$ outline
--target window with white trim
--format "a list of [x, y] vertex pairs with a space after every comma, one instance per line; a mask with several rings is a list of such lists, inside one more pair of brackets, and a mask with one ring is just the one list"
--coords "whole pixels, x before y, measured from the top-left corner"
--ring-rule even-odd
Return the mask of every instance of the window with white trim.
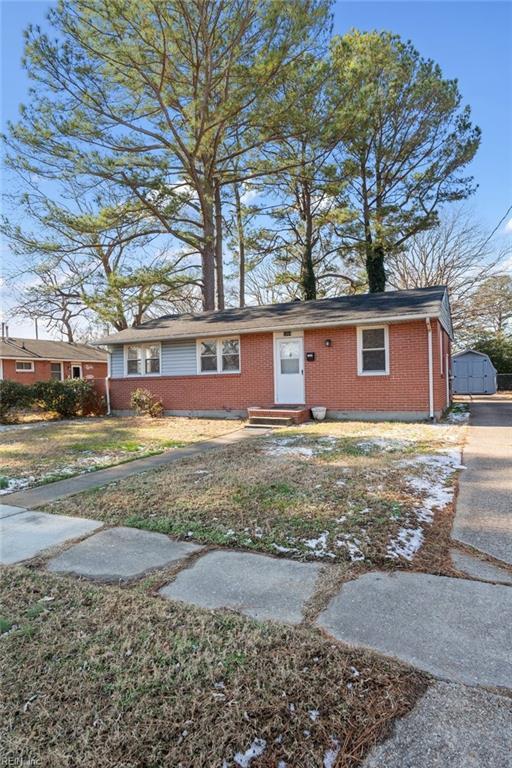
[[51, 379], [57, 380], [61, 381], [63, 377], [62, 374], [62, 364], [60, 363], [51, 363], [50, 375]]
[[156, 375], [160, 374], [160, 356], [161, 350], [159, 344], [147, 344], [145, 345], [128, 345], [126, 351], [126, 373], [129, 376], [146, 375]]
[[33, 361], [15, 361], [15, 368], [16, 372], [34, 372], [34, 365]]
[[387, 325], [378, 327], [362, 327], [358, 328], [358, 375], [386, 375], [389, 371], [389, 354], [388, 331]]
[[202, 374], [215, 373], [240, 373], [240, 339], [236, 337], [234, 338], [204, 339], [197, 341], [198, 372]]

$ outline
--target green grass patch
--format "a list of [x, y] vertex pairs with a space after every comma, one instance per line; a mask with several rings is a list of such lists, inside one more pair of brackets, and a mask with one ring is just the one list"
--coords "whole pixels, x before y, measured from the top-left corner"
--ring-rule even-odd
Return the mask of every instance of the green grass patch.
[[0, 634], [3, 634], [9, 631], [14, 625], [14, 621], [8, 619], [4, 617], [0, 616]]

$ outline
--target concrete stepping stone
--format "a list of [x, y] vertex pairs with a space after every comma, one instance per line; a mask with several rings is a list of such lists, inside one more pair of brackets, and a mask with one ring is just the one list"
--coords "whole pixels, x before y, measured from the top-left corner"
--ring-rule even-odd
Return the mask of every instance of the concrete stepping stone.
[[4, 504], [0, 504], [0, 520], [18, 514], [28, 511], [25, 508], [21, 507]]
[[5, 565], [12, 564], [34, 557], [46, 549], [63, 543], [68, 540], [85, 535], [101, 527], [103, 523], [99, 521], [81, 518], [30, 511], [22, 511], [0, 519], [0, 563]]
[[510, 617], [512, 613], [512, 590], [506, 586], [418, 573], [402, 573], [392, 575], [381, 573], [370, 573], [345, 584], [318, 619], [318, 624], [340, 640], [358, 646], [363, 646], [400, 659], [435, 676], [472, 685], [501, 686], [512, 689], [512, 646], [510, 642]]
[[321, 565], [312, 563], [303, 563], [255, 554], [230, 551], [213, 551], [201, 558], [189, 569], [180, 572], [174, 581], [159, 591], [165, 597], [211, 609], [230, 608], [256, 619], [271, 620], [294, 624], [302, 621], [304, 604], [314, 592], [316, 581]]
[[166, 535], [125, 527], [117, 527], [102, 531], [63, 552], [48, 562], [48, 571], [71, 573], [89, 578], [110, 582], [133, 579], [141, 576], [150, 571], [167, 566], [174, 562], [181, 560], [202, 549], [199, 545], [173, 540]]
[[495, 582], [499, 582], [512, 585], [512, 572], [494, 565], [477, 557], [464, 553], [454, 549], [450, 553], [453, 564], [456, 568], [471, 577], [485, 581]]
[[512, 768], [512, 700], [481, 690], [450, 683], [436, 682], [419, 701], [414, 709], [405, 717], [396, 722], [394, 730], [390, 738], [372, 750], [363, 764], [363, 768], [484, 768]]

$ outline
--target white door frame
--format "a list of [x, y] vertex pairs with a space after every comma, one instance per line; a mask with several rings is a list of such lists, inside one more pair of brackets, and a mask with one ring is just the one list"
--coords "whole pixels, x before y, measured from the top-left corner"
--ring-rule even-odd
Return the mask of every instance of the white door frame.
[[274, 332], [273, 336], [274, 380], [274, 400], [275, 404], [280, 404], [278, 397], [278, 384], [280, 372], [279, 341], [300, 340], [300, 367], [302, 387], [301, 398], [297, 403], [292, 403], [288, 401], [282, 404], [299, 405], [305, 404], [305, 387], [304, 364], [304, 335], [303, 331], [289, 332]]

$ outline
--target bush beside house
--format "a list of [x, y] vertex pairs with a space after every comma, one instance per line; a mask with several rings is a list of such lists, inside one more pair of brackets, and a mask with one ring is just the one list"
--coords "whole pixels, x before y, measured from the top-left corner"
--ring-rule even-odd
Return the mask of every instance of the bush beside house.
[[60, 418], [70, 418], [78, 416], [101, 415], [105, 413], [105, 398], [100, 395], [91, 382], [79, 379], [69, 379], [61, 381], [57, 380], [41, 381], [31, 385], [24, 385], [14, 381], [4, 380], [0, 381], [0, 421], [5, 422], [15, 420], [17, 412], [27, 409], [36, 408], [57, 413]]

